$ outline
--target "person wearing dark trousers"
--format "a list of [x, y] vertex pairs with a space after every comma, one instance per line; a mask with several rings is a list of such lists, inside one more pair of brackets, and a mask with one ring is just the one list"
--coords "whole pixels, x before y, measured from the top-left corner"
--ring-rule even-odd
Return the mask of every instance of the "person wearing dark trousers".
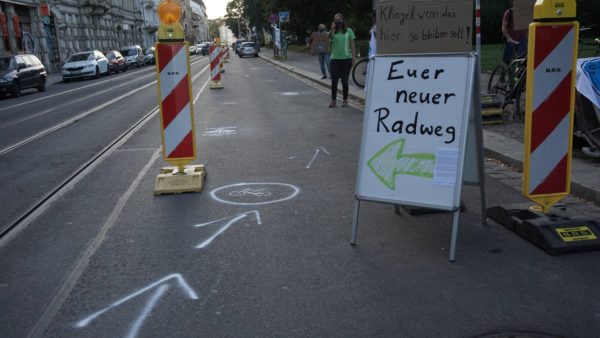
[[326, 26], [323, 24], [319, 24], [318, 28], [318, 32], [313, 32], [310, 37], [311, 54], [318, 53], [318, 59], [322, 75], [321, 79], [326, 79], [328, 72], [331, 79], [330, 54], [330, 44], [329, 35], [326, 30]]
[[351, 28], [346, 26], [343, 15], [338, 13], [334, 15], [334, 20], [332, 24], [330, 32], [331, 46], [331, 76], [332, 80], [331, 91], [332, 98], [329, 107], [336, 107], [337, 88], [338, 82], [341, 79], [343, 90], [343, 96], [342, 107], [348, 106], [348, 82], [351, 69], [356, 61], [355, 41], [355, 35]]

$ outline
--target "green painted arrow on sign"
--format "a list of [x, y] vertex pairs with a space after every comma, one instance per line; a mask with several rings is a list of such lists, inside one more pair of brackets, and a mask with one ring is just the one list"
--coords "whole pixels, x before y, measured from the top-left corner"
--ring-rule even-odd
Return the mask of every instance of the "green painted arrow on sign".
[[385, 186], [392, 190], [395, 190], [396, 178], [397, 175], [409, 175], [432, 179], [435, 165], [435, 155], [427, 153], [402, 154], [405, 143], [405, 139], [402, 138], [387, 145], [379, 151], [368, 161], [368, 165], [371, 170]]

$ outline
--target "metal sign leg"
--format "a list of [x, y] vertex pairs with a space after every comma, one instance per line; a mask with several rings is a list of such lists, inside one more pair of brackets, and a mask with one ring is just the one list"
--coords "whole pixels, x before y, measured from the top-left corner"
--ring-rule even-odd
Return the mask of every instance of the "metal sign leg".
[[[483, 143], [482, 123], [481, 106], [481, 96], [480, 73], [478, 70], [475, 75], [476, 92], [474, 96], [475, 102], [474, 108], [475, 112], [476, 130], [477, 158], [479, 169], [479, 181], [482, 218], [482, 223], [487, 226], [487, 212], [485, 190], [485, 175]], [[477, 54], [477, 68], [480, 69], [481, 56]]]
[[455, 261], [455, 255], [456, 247], [458, 232], [459, 219], [460, 213], [460, 209], [458, 209], [453, 212], [453, 222], [452, 235], [449, 259], [450, 263]]
[[356, 245], [357, 229], [358, 225], [358, 221], [360, 205], [360, 200], [356, 199], [354, 207], [353, 219], [352, 230], [351, 239], [350, 243], [352, 246]]

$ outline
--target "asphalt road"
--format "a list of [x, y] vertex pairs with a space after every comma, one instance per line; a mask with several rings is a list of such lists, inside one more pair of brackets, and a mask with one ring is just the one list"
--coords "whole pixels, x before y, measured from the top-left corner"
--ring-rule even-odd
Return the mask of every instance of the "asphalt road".
[[[235, 55], [226, 66], [223, 90], [206, 89], [207, 72], [194, 82], [198, 160], [194, 162], [206, 164], [208, 175], [204, 192], [154, 197], [154, 180], [164, 163], [159, 157], [160, 135], [156, 116], [96, 166], [8, 240], [0, 241], [0, 336], [97, 337], [329, 336], [472, 337], [488, 332], [509, 329], [574, 337], [596, 337], [600, 329], [600, 252], [551, 257], [497, 224], [482, 226], [477, 188], [468, 187], [462, 192], [467, 211], [462, 215], [456, 263], [447, 262], [451, 228], [450, 214], [396, 215], [390, 205], [363, 202], [357, 247], [349, 246], [362, 117], [359, 108], [327, 108], [328, 95], [256, 58], [239, 59]], [[2, 220], [13, 216], [157, 105], [153, 84], [69, 126], [0, 157], [3, 201]], [[77, 101], [91, 94], [87, 88], [40, 102], [40, 110], [73, 101], [79, 108], [65, 106], [39, 119], [57, 118], [47, 126], [92, 107], [153, 81], [149, 68], [115, 77], [117, 84], [107, 82], [96, 87], [112, 91]], [[488, 175], [486, 185], [488, 205], [524, 202], [517, 190]], [[101, 81], [51, 85], [41, 97]], [[21, 113], [3, 120], [14, 108], [0, 110], [2, 125], [33, 112], [22, 105]], [[30, 134], [16, 131], [9, 139], [2, 131], [2, 148]], [[580, 213], [600, 214], [592, 205], [573, 205]], [[1, 108], [27, 101], [28, 94], [18, 100], [3, 100]], [[197, 74], [206, 64], [205, 58], [192, 67]], [[44, 130], [40, 123], [21, 130]]]
[[[157, 105], [155, 84], [156, 78], [155, 67], [144, 67], [139, 69], [131, 67], [128, 72], [101, 78], [100, 80], [88, 79], [66, 83], [60, 82], [48, 85], [45, 93], [39, 93], [34, 89], [25, 91], [21, 98], [7, 98], [0, 101], [0, 182], [6, 182], [0, 192], [0, 200], [11, 201], [0, 210], [0, 232], [4, 231], [14, 219], [20, 216], [34, 201], [38, 200], [117, 136], [150, 111]], [[193, 56], [192, 60], [196, 73], [209, 63], [205, 57]], [[85, 118], [76, 119], [84, 114]], [[60, 124], [68, 124], [61, 128]]]

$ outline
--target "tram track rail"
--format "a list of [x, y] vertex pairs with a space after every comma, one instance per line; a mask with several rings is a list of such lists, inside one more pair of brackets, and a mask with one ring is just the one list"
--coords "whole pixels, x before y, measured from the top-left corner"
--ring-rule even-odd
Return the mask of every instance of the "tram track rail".
[[[79, 167], [30, 206], [18, 216], [8, 223], [8, 225], [0, 229], [0, 248], [7, 244], [14, 237], [48, 208], [51, 204], [62, 196], [73, 186], [83, 178], [130, 138], [159, 112], [159, 107], [155, 106], [126, 130], [114, 139], [107, 145]], [[52, 132], [65, 127], [79, 120], [93, 113], [88, 111], [45, 131], [42, 135], [38, 135], [34, 138], [31, 137], [27, 139], [27, 143], [44, 136]], [[23, 141], [15, 145], [10, 149], [4, 148], [0, 155], [1, 156], [25, 144]], [[206, 64], [192, 79], [192, 83], [203, 74], [210, 67]], [[138, 90], [145, 88], [155, 83], [148, 84]], [[107, 106], [112, 100], [100, 106]], [[131, 95], [131, 92], [123, 95]], [[199, 97], [201, 90], [196, 97]]]

